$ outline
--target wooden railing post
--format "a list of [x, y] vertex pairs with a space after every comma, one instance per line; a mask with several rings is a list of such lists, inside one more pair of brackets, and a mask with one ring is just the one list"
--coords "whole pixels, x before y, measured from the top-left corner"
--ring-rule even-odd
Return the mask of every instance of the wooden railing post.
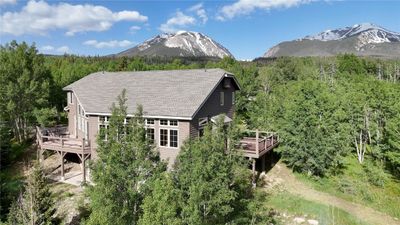
[[84, 152], [85, 144], [85, 138], [82, 138], [82, 154]]
[[63, 149], [64, 147], [64, 140], [65, 139], [61, 138], [61, 145]]
[[259, 132], [257, 128], [256, 133], [256, 153], [258, 157], [259, 154]]

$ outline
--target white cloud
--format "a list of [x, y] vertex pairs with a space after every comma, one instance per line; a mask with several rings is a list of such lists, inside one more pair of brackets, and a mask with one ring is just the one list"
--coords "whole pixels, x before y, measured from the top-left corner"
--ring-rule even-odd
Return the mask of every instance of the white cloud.
[[159, 29], [164, 32], [168, 33], [172, 33], [175, 32], [181, 28], [187, 27], [188, 25], [192, 25], [196, 23], [196, 19], [193, 17], [186, 15], [180, 11], [177, 11], [175, 15], [172, 18], [168, 19], [166, 23], [162, 24], [161, 25]]
[[311, 2], [312, 0], [240, 0], [232, 4], [224, 6], [219, 12], [219, 15], [217, 15], [217, 19], [222, 21], [224, 20], [231, 19], [237, 16], [250, 14], [252, 12], [257, 9], [268, 10], [276, 8], [288, 8]]
[[14, 0], [0, 0], [0, 5], [13, 4], [14, 4], [18, 1]]
[[75, 33], [91, 31], [103, 31], [108, 30], [115, 22], [124, 21], [146, 22], [148, 18], [136, 11], [126, 11], [114, 12], [103, 6], [87, 4], [82, 5], [80, 4], [74, 5], [67, 3], [49, 4], [43, 1], [30, 0], [19, 12], [6, 12], [0, 16], [0, 21], [1, 33], [6, 33], [14, 35], [31, 34], [38, 34], [45, 35], [48, 31], [57, 29], [66, 30], [66, 35], [74, 35]]
[[204, 8], [203, 7], [203, 3], [200, 3], [195, 5], [190, 8], [189, 9], [190, 12], [195, 12], [200, 19], [201, 19], [203, 24], [204, 24], [208, 21], [208, 17]]
[[54, 49], [54, 47], [49, 45], [48, 45], [41, 47], [41, 50], [44, 51], [53, 51]]
[[129, 28], [130, 32], [131, 33], [135, 33], [140, 30], [141, 30], [141, 27], [139, 26], [132, 26]]
[[70, 51], [69, 47], [67, 46], [62, 46], [58, 48], [57, 47], [56, 52], [61, 53], [65, 54], [63, 53], [69, 53]]
[[110, 48], [125, 47], [129, 46], [135, 43], [132, 42], [127, 40], [118, 41], [116, 40], [113, 40], [105, 42], [100, 42], [96, 40], [89, 40], [82, 43], [85, 45], [92, 46], [96, 48]]

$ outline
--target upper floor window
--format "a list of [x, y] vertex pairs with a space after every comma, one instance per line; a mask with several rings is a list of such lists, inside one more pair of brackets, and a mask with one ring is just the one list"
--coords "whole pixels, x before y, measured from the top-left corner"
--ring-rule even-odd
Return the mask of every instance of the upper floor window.
[[109, 122], [109, 117], [105, 116], [100, 116], [98, 117], [99, 119], [99, 123], [104, 124]]
[[168, 120], [160, 120], [160, 125], [167, 126], [168, 124]]
[[224, 106], [224, 92], [220, 92], [220, 105], [223, 106]]
[[160, 125], [163, 126], [178, 126], [178, 121], [176, 120], [166, 120], [162, 119], [161, 121], [160, 119]]
[[146, 125], [154, 125], [155, 121], [154, 119], [146, 119]]
[[72, 93], [73, 92], [68, 92], [67, 94], [67, 98], [68, 104], [73, 104]]

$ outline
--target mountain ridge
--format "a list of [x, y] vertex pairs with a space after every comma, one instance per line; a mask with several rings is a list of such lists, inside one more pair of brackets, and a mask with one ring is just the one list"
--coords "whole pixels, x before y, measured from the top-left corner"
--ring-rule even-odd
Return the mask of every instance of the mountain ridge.
[[343, 53], [352, 53], [361, 56], [371, 56], [395, 58], [400, 57], [400, 33], [391, 31], [377, 25], [370, 23], [363, 23], [348, 27], [331, 30], [327, 30], [314, 35], [308, 35], [302, 38], [291, 41], [282, 42], [269, 49], [264, 55], [264, 57], [295, 56], [330, 56]]
[[175, 33], [166, 33], [160, 34], [139, 44], [134, 47], [116, 54], [117, 57], [126, 56], [160, 56], [183, 57], [211, 57], [222, 58], [226, 56], [233, 58], [233, 55], [223, 46], [206, 35], [198, 32], [188, 31], [179, 31]]

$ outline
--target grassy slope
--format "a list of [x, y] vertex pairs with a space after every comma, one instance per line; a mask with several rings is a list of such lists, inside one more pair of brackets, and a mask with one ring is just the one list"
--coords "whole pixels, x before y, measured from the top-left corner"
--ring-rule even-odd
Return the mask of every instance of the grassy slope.
[[311, 218], [318, 220], [321, 225], [339, 224], [354, 225], [366, 225], [366, 223], [362, 222], [353, 216], [346, 212], [342, 210], [335, 207], [325, 205], [306, 200], [298, 196], [291, 194], [287, 192], [279, 192], [271, 195], [266, 203], [270, 207], [271, 207], [281, 212], [285, 212], [285, 213], [302, 217], [306, 214], [308, 219]]
[[355, 156], [353, 157], [347, 157], [345, 160], [345, 168], [342, 174], [335, 176], [317, 179], [314, 179], [301, 174], [296, 174], [296, 177], [320, 191], [326, 192], [349, 201], [355, 202], [369, 206], [377, 210], [397, 218], [400, 218], [400, 183], [388, 174], [384, 172], [382, 179], [382, 186], [371, 184], [371, 177], [377, 176], [367, 172], [357, 161]]

